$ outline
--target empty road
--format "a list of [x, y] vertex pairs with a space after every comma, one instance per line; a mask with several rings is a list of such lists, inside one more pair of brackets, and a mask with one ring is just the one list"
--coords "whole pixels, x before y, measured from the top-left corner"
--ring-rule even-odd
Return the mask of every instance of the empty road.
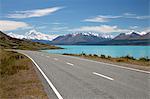
[[150, 73], [148, 72], [140, 71], [128, 68], [121, 68], [120, 66], [108, 64], [103, 63], [75, 57], [53, 54], [43, 53], [45, 52], [29, 51], [18, 50], [16, 51], [26, 55], [31, 58], [33, 62], [40, 72], [42, 76], [45, 80], [47, 85], [46, 89], [48, 89], [48, 87], [53, 90], [49, 90], [48, 94], [50, 98], [51, 99], [150, 99]]

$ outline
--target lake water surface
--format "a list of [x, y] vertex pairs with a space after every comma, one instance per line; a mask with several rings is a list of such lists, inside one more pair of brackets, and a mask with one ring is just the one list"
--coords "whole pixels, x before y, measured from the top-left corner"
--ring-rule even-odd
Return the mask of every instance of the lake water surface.
[[148, 56], [150, 59], [150, 46], [95, 46], [79, 45], [81, 46], [77, 45], [59, 45], [57, 46], [61, 47], [65, 49], [51, 50], [43, 50], [49, 53], [64, 54], [62, 53], [78, 54], [83, 53], [81, 52], [88, 54], [93, 54], [102, 55], [100, 54], [108, 55], [114, 57], [119, 57], [129, 55], [135, 57], [135, 58], [146, 57]]

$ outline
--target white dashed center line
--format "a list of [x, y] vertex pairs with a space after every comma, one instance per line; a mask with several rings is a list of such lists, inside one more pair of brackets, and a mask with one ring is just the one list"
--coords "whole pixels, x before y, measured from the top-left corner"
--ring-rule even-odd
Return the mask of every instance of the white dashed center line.
[[59, 59], [55, 58], [53, 59], [57, 61]]
[[72, 66], [74, 65], [74, 64], [67, 62], [65, 63]]
[[109, 80], [115, 80], [113, 78], [106, 76], [105, 75], [94, 72], [92, 73], [95, 75], [100, 76]]

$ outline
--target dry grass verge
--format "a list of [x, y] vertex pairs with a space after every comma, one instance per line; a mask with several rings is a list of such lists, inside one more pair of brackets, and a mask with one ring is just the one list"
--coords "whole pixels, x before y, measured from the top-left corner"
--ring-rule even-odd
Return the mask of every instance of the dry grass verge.
[[1, 50], [0, 55], [0, 76], [0, 99], [48, 99], [46, 94], [44, 91], [42, 84], [39, 79], [37, 75], [36, 76], [36, 71], [34, 70], [32, 62], [25, 56], [16, 52], [11, 51], [7, 51]]
[[122, 66], [134, 68], [147, 71], [150, 71], [150, 59], [146, 58], [148, 57], [144, 58], [144, 57], [137, 59], [133, 57], [129, 56], [120, 57], [116, 58], [109, 56], [101, 55], [99, 56], [95, 54], [84, 54], [86, 53], [78, 54], [70, 54], [64, 53], [63, 55], [77, 56], [78, 57], [89, 59], [93, 60], [107, 63], [114, 64]]

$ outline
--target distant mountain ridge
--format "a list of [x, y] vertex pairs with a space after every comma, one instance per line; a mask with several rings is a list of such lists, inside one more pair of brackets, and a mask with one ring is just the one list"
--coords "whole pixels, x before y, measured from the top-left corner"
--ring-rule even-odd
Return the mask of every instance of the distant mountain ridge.
[[133, 33], [129, 34], [122, 33], [115, 37], [114, 40], [131, 40], [144, 39], [150, 39], [150, 32], [147, 33], [143, 35], [137, 34], [139, 33], [131, 32]]
[[[57, 36], [52, 39], [48, 38], [50, 37], [44, 34], [44, 37], [42, 33], [38, 33], [37, 31], [32, 30], [25, 34], [29, 36], [24, 39], [29, 39], [35, 42], [39, 42], [47, 44], [59, 45], [150, 45], [149, 43], [150, 37], [150, 32], [146, 33], [145, 33], [142, 35], [141, 35], [137, 32], [123, 33], [118, 34], [120, 35], [115, 36], [115, 37], [109, 34], [105, 33], [106, 34], [101, 33], [87, 32], [83, 32], [68, 34]], [[11, 34], [12, 37], [15, 37], [15, 35]], [[20, 36], [20, 38], [26, 37], [24, 36]]]
[[79, 33], [69, 34], [61, 36], [59, 36], [56, 38], [52, 40], [51, 44], [90, 44], [88, 43], [93, 44], [95, 44], [93, 43], [104, 41], [112, 39], [110, 38], [105, 38], [97, 34], [91, 33], [87, 33], [89, 32], [85, 33]]

